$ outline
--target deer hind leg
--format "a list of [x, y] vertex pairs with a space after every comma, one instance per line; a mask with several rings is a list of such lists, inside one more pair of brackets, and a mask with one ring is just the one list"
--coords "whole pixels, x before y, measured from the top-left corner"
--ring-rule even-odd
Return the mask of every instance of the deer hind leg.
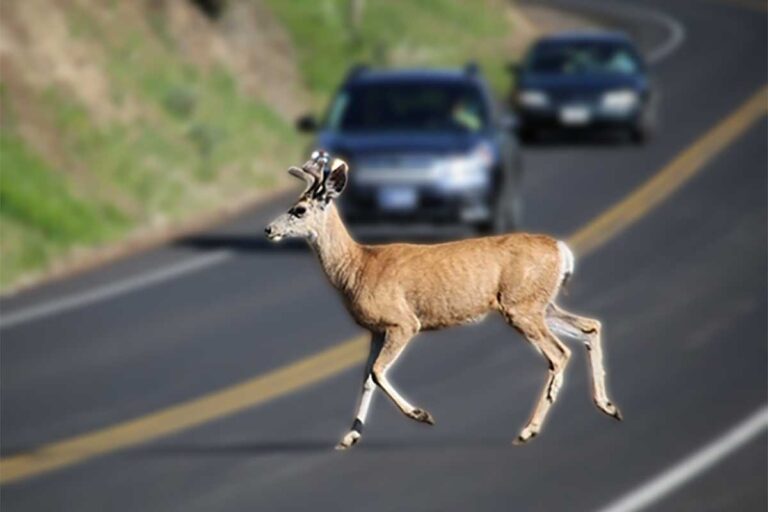
[[384, 338], [382, 334], [372, 333], [368, 359], [365, 368], [361, 395], [354, 421], [350, 430], [336, 446], [336, 450], [343, 450], [349, 448], [358, 442], [361, 437], [364, 425], [366, 421], [376, 386], [373, 380], [372, 373], [373, 364], [377, 357], [382, 346]]
[[606, 414], [618, 420], [622, 419], [621, 413], [608, 397], [605, 379], [606, 373], [604, 368], [601, 338], [601, 323], [597, 320], [572, 314], [562, 309], [553, 303], [547, 308], [547, 323], [553, 332], [582, 341], [588, 352], [594, 402], [599, 409]]
[[423, 409], [415, 407], [399, 394], [387, 377], [387, 373], [393, 366], [407, 344], [418, 331], [418, 328], [408, 328], [399, 326], [387, 329], [382, 346], [372, 366], [372, 378], [375, 383], [393, 402], [406, 416], [417, 421], [433, 425], [434, 420], [430, 413]]
[[550, 332], [544, 320], [543, 312], [517, 312], [505, 315], [508, 320], [547, 360], [549, 364], [547, 379], [541, 395], [528, 422], [514, 442], [516, 444], [522, 444], [530, 440], [539, 433], [549, 411], [556, 399], [563, 382], [563, 375], [571, 354], [569, 349]]

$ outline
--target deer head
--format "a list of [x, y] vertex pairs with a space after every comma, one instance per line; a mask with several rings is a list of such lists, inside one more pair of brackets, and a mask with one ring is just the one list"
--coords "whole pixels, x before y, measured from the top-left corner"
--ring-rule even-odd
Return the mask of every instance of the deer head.
[[348, 165], [340, 159], [330, 159], [330, 155], [323, 151], [314, 151], [307, 162], [301, 167], [290, 167], [288, 173], [306, 182], [307, 186], [297, 201], [289, 210], [272, 221], [264, 230], [269, 240], [277, 242], [284, 238], [304, 238], [310, 241], [316, 240], [319, 233], [325, 225], [328, 207], [332, 200], [339, 196], [344, 189], [347, 181]]

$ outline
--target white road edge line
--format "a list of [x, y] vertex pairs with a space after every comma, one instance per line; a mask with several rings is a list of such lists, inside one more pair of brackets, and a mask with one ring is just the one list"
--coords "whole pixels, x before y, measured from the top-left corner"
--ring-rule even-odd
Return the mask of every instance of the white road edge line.
[[686, 29], [682, 23], [670, 15], [662, 11], [643, 5], [587, 0], [574, 0], [565, 2], [555, 2], [564, 6], [589, 6], [599, 11], [610, 12], [624, 18], [644, 18], [658, 25], [662, 25], [668, 33], [667, 39], [646, 53], [646, 59], [649, 64], [655, 64], [669, 57], [686, 39]]
[[221, 263], [232, 256], [232, 252], [223, 250], [197, 257], [175, 264], [169, 265], [147, 273], [117, 281], [82, 293], [74, 294], [9, 313], [0, 313], [0, 329], [4, 329], [37, 319], [61, 313], [153, 285]]
[[599, 512], [632, 512], [641, 510], [657, 502], [678, 488], [689, 482], [752, 440], [768, 428], [768, 406], [764, 406], [724, 434], [696, 452], [654, 478], [650, 479], [635, 490], [623, 496], [599, 510]]
[[647, 61], [651, 64], [655, 64], [666, 58], [670, 55], [685, 41], [686, 35], [686, 31], [683, 25], [678, 20], [663, 12], [646, 8], [635, 7], [634, 9], [627, 9], [634, 11], [641, 15], [654, 20], [667, 28], [669, 35], [666, 40], [651, 51], [647, 56]]
[[[142, 275], [120, 281], [79, 294], [75, 294], [7, 314], [0, 312], [0, 330], [48, 316], [77, 308], [133, 291], [223, 262], [231, 256], [230, 252], [222, 251], [173, 265]], [[644, 7], [612, 4], [609, 10], [631, 16], [643, 17], [665, 25], [670, 33], [669, 37], [660, 45], [653, 49], [647, 56], [648, 63], [655, 63], [669, 56], [685, 40], [685, 29], [680, 22], [663, 12]], [[606, 11], [606, 3], [597, 4], [583, 0], [578, 3], [595, 5]]]

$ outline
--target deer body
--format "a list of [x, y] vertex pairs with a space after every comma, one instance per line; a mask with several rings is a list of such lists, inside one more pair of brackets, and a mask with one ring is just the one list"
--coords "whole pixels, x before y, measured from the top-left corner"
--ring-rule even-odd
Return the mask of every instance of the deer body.
[[357, 323], [371, 332], [372, 340], [359, 407], [353, 426], [336, 448], [349, 448], [360, 439], [375, 388], [380, 388], [407, 417], [432, 425], [435, 421], [428, 412], [412, 405], [398, 393], [386, 375], [410, 340], [419, 332], [479, 321], [492, 311], [497, 311], [545, 356], [549, 364], [547, 382], [532, 416], [517, 438], [518, 443], [526, 442], [537, 434], [562, 384], [564, 370], [570, 357], [570, 351], [553, 333], [582, 340], [588, 348], [592, 373], [593, 398], [600, 411], [621, 420], [621, 414], [608, 398], [605, 387], [599, 321], [565, 312], [554, 303], [560, 285], [573, 273], [574, 257], [566, 245], [548, 236], [519, 233], [429, 245], [408, 244], [360, 245], [351, 238], [332, 201], [345, 188], [347, 165], [337, 160], [329, 171], [327, 154], [317, 153], [301, 168], [291, 168], [290, 173], [308, 181], [308, 188], [293, 207], [267, 227], [267, 236], [276, 241], [288, 235], [307, 238], [330, 282], [340, 293], [347, 308]]
[[528, 301], [548, 303], [558, 288], [563, 277], [560, 271], [560, 249], [556, 240], [542, 235], [513, 234], [429, 245], [407, 244], [394, 244], [371, 246], [357, 244], [348, 236], [335, 207], [331, 203], [324, 236], [319, 237], [312, 245], [331, 284], [338, 289], [348, 309], [359, 325], [374, 332], [384, 332], [388, 326], [417, 320], [420, 330], [433, 330], [473, 322], [493, 311], [502, 311], [502, 305]]

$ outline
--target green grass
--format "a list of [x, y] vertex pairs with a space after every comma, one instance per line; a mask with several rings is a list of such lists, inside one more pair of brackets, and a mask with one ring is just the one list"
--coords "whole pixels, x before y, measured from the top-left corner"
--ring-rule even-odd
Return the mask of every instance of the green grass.
[[120, 239], [130, 231], [156, 222], [172, 222], [217, 208], [250, 191], [274, 187], [286, 158], [296, 157], [301, 146], [290, 121], [279, 116], [270, 106], [240, 90], [229, 71], [216, 66], [201, 71], [182, 58], [167, 34], [162, 19], [151, 13], [146, 20], [96, 17], [89, 9], [73, 6], [67, 12], [70, 33], [79, 43], [97, 48], [104, 59], [100, 64], [109, 80], [110, 102], [104, 110], [127, 111], [128, 115], [102, 114], [88, 109], [71, 90], [54, 86], [30, 92], [25, 100], [38, 105], [44, 128], [57, 143], [56, 151], [35, 152], [19, 131], [17, 102], [0, 83], [0, 257], [0, 289], [6, 288], [24, 275], [35, 272], [76, 249], [96, 246]]
[[[242, 92], [228, 70], [214, 65], [199, 68], [181, 54], [160, 11], [140, 8], [120, 11], [121, 5], [113, 1], [96, 8], [71, 5], [66, 10], [68, 32], [79, 44], [98, 50], [97, 64], [109, 82], [107, 104], [84, 104], [74, 90], [53, 84], [41, 89], [27, 88], [22, 99], [9, 95], [7, 85], [0, 84], [0, 289], [6, 289], [24, 276], [41, 270], [75, 250], [111, 243], [135, 229], [160, 222], [172, 222], [225, 205], [248, 191], [274, 187], [284, 165], [298, 158], [304, 146], [289, 121], [257, 97]], [[365, 62], [380, 66], [463, 66], [469, 59], [479, 62], [497, 91], [505, 91], [509, 81], [502, 68], [508, 57], [504, 52], [511, 28], [503, 0], [366, 0], [360, 30], [351, 30], [348, 15], [349, 0], [264, 0], [292, 38], [306, 90], [316, 106], [324, 106], [352, 63]], [[34, 131], [20, 129], [29, 117], [33, 118]], [[44, 133], [47, 137], [30, 143], [30, 133]]]
[[23, 142], [0, 132], [0, 151], [3, 169], [0, 181], [0, 203], [2, 210], [2, 215], [35, 229], [55, 243], [66, 244], [73, 240], [92, 242], [103, 240], [112, 227], [120, 225], [125, 219], [114, 208], [94, 202], [86, 198], [78, 198], [72, 193], [63, 177], [51, 170], [28, 149]]
[[470, 60], [478, 62], [496, 90], [501, 94], [509, 84], [503, 65], [511, 58], [506, 53], [506, 43], [512, 28], [504, 11], [505, 3], [500, 1], [478, 0], [365, 0], [360, 30], [353, 30], [349, 21], [349, 0], [267, 0], [269, 5], [287, 28], [297, 49], [304, 78], [309, 88], [319, 96], [321, 102], [333, 91], [353, 63], [365, 63], [377, 66], [462, 66]]
[[127, 223], [122, 214], [110, 205], [75, 195], [65, 178], [50, 168], [30, 150], [22, 140], [0, 131], [0, 231], [2, 238], [2, 263], [0, 267], [0, 286], [6, 285], [23, 272], [34, 269], [47, 261], [52, 256], [78, 245], [92, 245], [107, 240], [124, 229]]

